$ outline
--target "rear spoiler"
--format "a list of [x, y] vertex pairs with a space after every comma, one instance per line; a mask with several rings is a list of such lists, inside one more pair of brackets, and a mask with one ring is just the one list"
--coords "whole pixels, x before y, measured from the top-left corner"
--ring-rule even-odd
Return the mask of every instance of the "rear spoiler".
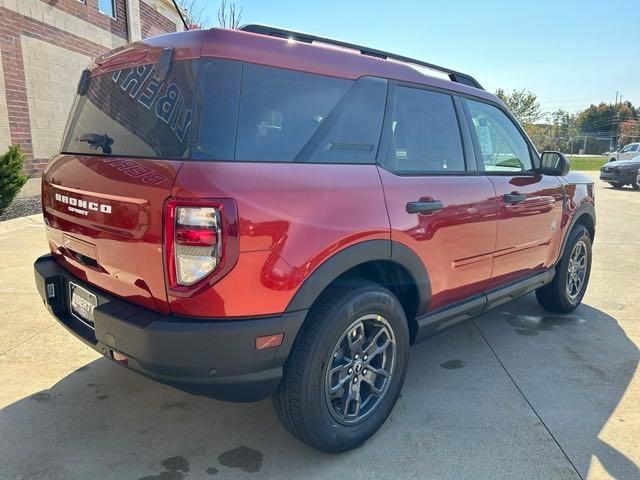
[[[165, 80], [170, 71], [173, 54], [173, 48], [164, 48], [160, 54], [157, 62], [158, 66], [156, 78], [161, 82]], [[87, 68], [81, 74], [77, 89], [77, 94], [81, 96], [85, 95], [89, 88], [91, 76], [91, 70]]]

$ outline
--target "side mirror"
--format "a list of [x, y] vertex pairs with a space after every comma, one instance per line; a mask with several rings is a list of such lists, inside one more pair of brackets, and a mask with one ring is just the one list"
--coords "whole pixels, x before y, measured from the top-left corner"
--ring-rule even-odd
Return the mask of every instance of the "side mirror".
[[568, 174], [570, 170], [570, 162], [563, 153], [555, 151], [544, 151], [541, 156], [541, 166], [540, 171], [542, 174], [556, 176], [564, 176]]

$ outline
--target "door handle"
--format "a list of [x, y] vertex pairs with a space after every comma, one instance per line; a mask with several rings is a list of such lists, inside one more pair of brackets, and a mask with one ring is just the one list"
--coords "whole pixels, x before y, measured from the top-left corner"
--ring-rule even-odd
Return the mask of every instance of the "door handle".
[[514, 203], [518, 203], [523, 201], [527, 199], [526, 195], [518, 193], [519, 192], [511, 192], [513, 193], [508, 193], [503, 195], [503, 199], [505, 203], [514, 204]]
[[433, 200], [429, 201], [418, 201], [408, 202], [406, 205], [406, 209], [407, 213], [414, 214], [426, 214], [443, 209], [443, 205], [441, 201], [437, 200]]

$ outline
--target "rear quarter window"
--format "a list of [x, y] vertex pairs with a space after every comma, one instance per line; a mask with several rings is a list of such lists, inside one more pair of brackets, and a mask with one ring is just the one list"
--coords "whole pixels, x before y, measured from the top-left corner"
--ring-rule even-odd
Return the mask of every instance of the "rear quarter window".
[[87, 93], [77, 98], [62, 146], [64, 152], [70, 153], [172, 158], [183, 158], [188, 155], [193, 117], [193, 101], [197, 62], [187, 61], [177, 61], [172, 66], [165, 80], [158, 80], [157, 65], [145, 65], [111, 72], [92, 77]]
[[329, 77], [283, 69], [252, 64], [245, 64], [243, 70], [235, 160], [243, 161], [292, 162], [323, 123], [353, 82], [349, 80]]

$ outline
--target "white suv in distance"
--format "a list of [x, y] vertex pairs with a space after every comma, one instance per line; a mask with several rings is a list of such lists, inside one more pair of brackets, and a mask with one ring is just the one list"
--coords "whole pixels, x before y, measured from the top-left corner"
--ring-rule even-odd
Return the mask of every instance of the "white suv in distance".
[[630, 143], [625, 146], [621, 150], [614, 152], [610, 154], [609, 162], [625, 160], [629, 160], [639, 155], [640, 151], [640, 143]]

